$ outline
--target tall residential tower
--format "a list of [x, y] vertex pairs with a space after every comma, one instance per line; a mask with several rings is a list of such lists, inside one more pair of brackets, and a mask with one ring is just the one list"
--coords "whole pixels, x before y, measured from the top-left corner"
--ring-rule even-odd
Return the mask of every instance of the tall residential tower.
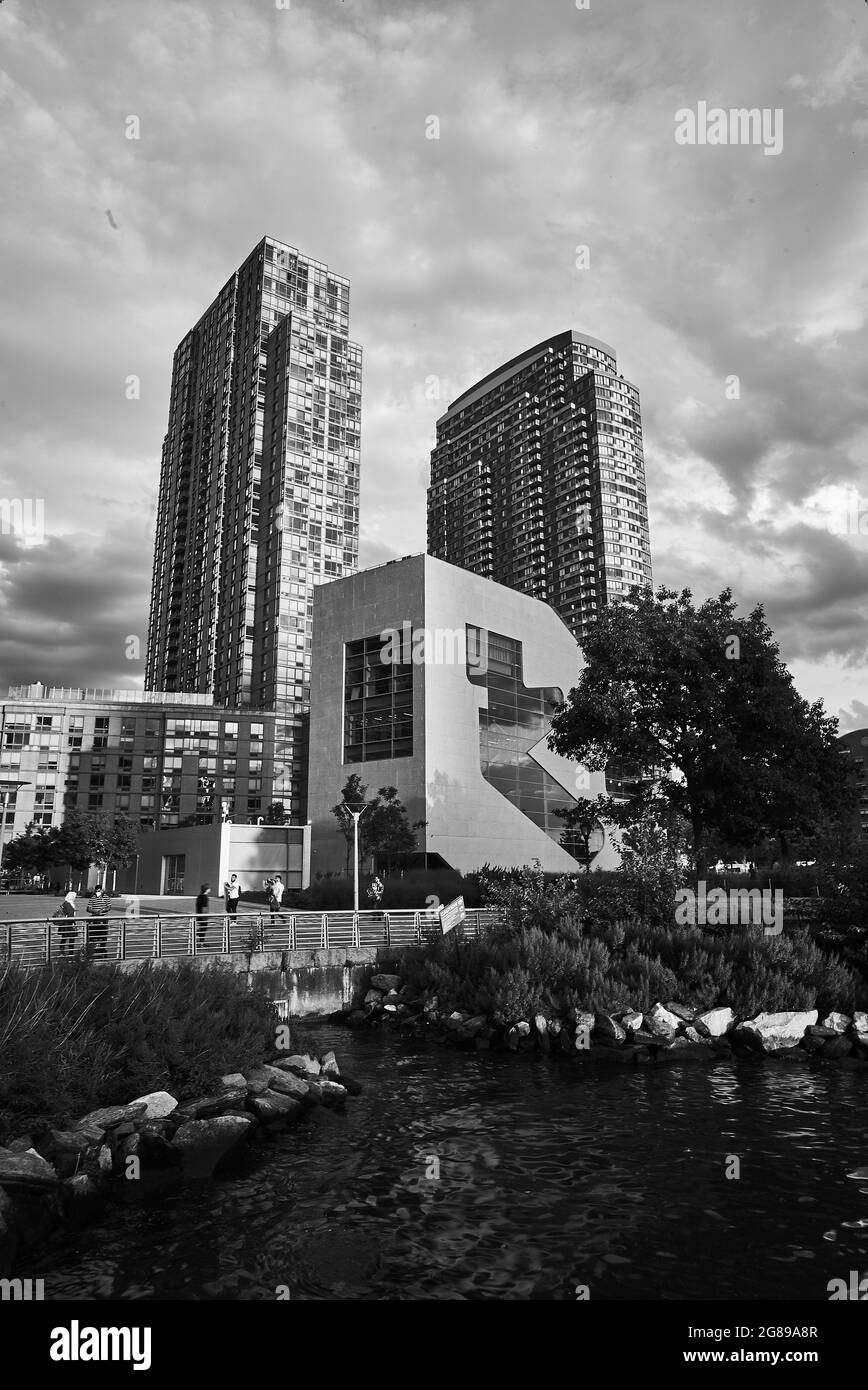
[[315, 585], [356, 571], [358, 562], [361, 349], [349, 340], [349, 282], [294, 248], [266, 237], [258, 244], [175, 351], [167, 433], [163, 444], [146, 669], [147, 690], [211, 693], [218, 704], [277, 710], [274, 795], [296, 817], [306, 809], [302, 724], [309, 700], [312, 597]]
[[601, 606], [624, 595], [633, 584], [651, 585], [651, 566], [638, 390], [618, 375], [614, 349], [597, 340], [568, 330], [544, 341], [495, 370], [456, 399], [437, 423], [437, 442], [431, 456], [431, 482], [428, 492], [428, 551], [432, 555], [550, 603], [579, 641]]

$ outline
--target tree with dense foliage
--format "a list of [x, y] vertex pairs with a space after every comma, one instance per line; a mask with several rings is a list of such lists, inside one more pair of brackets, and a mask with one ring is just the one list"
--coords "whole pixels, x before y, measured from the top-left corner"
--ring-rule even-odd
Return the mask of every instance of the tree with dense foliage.
[[346, 842], [345, 872], [349, 875], [354, 841], [354, 824], [348, 806], [357, 811], [364, 808], [359, 820], [359, 853], [362, 860], [371, 855], [383, 872], [404, 863], [416, 847], [418, 831], [427, 823], [422, 821], [411, 824], [405, 807], [398, 797], [397, 789], [393, 786], [380, 788], [375, 798], [368, 799], [368, 787], [355, 772], [349, 776], [341, 791], [341, 801], [330, 809]]
[[[348, 778], [340, 792], [341, 801], [331, 808], [331, 813], [337, 821], [339, 833], [344, 837], [346, 847], [345, 860], [345, 873], [349, 877], [354, 841], [354, 819], [348, 810], [349, 806], [356, 810], [370, 806], [367, 797], [368, 786], [363, 783], [359, 774], [353, 773]], [[364, 858], [365, 852], [366, 812], [360, 815], [359, 828], [359, 846], [360, 858]]]
[[265, 825], [278, 826], [283, 826], [288, 823], [288, 819], [285, 807], [283, 802], [274, 801], [270, 804], [265, 814], [264, 821]]
[[[821, 700], [810, 705], [798, 694], [759, 605], [746, 617], [737, 617], [730, 589], [696, 607], [689, 591], [633, 589], [627, 599], [603, 609], [582, 643], [586, 664], [577, 684], [554, 714], [549, 742], [553, 749], [593, 770], [603, 770], [611, 760], [627, 760], [655, 779], [653, 792], [689, 824], [691, 849], [697, 874], [703, 873], [712, 832], [730, 843], [754, 843], [765, 834], [777, 838], [783, 858], [788, 858], [791, 838], [812, 833], [834, 809], [852, 801], [854, 791], [837, 743], [837, 720], [825, 714]], [[641, 809], [649, 794], [647, 789], [631, 800]], [[631, 807], [626, 802], [620, 820], [629, 819]]]

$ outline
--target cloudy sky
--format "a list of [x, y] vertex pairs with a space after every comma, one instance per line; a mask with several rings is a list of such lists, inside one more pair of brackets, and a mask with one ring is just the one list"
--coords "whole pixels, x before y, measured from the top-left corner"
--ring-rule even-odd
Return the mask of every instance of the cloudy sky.
[[[868, 331], [868, 5], [849, 0], [598, 0], [581, 10], [572, 0], [413, 0], [220, 0], [6, 0], [0, 7], [0, 269], [4, 303], [0, 324], [0, 498], [43, 499], [45, 538], [0, 533], [0, 690], [10, 682], [137, 685], [144, 651], [159, 462], [174, 347], [265, 232], [291, 243], [351, 279], [351, 335], [365, 347], [362, 437], [362, 565], [425, 549], [425, 490], [435, 419], [454, 395], [521, 349], [570, 326], [615, 345], [621, 371], [641, 390], [654, 580], [707, 597], [728, 583], [746, 608], [761, 600], [803, 695], [822, 699], [847, 729], [868, 724], [868, 477]], [[762, 145], [677, 144], [676, 111], [708, 107], [780, 109], [781, 153], [766, 155]], [[140, 400], [126, 399], [125, 380], [140, 377]], [[589, 266], [578, 269], [576, 247], [588, 246]]]

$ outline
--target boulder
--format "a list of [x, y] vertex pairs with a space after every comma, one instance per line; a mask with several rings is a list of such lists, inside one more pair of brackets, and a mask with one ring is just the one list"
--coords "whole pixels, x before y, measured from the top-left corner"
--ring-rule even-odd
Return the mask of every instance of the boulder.
[[684, 1030], [683, 1037], [688, 1041], [694, 1043], [704, 1043], [704, 1038], [693, 1025], [687, 1025]]
[[242, 1073], [238, 1072], [221, 1076], [220, 1081], [222, 1086], [234, 1089], [238, 1087], [246, 1085], [246, 1079]]
[[[178, 1106], [178, 1100], [166, 1091], [156, 1091], [138, 1098], [131, 1103], [135, 1105], [143, 1104], [146, 1108], [141, 1119], [161, 1119], [172, 1113]], [[244, 1085], [243, 1077], [236, 1084]]]
[[672, 1039], [676, 1034], [682, 1021], [681, 1017], [658, 1002], [644, 1016], [644, 1029], [657, 1039]]
[[363, 1003], [367, 1006], [372, 1006], [381, 1004], [384, 997], [384, 992], [374, 989], [369, 989], [364, 997]]
[[382, 991], [386, 993], [391, 990], [398, 991], [401, 987], [401, 977], [397, 975], [384, 973], [372, 976], [370, 982], [371, 988]]
[[247, 1117], [223, 1115], [205, 1119], [195, 1119], [181, 1125], [174, 1137], [173, 1145], [180, 1154], [185, 1176], [195, 1178], [209, 1177], [219, 1163], [240, 1146], [246, 1139], [251, 1127], [251, 1121]]
[[134, 1122], [143, 1117], [147, 1108], [145, 1102], [137, 1101], [126, 1105], [106, 1107], [90, 1112], [79, 1121], [79, 1127], [88, 1124], [93, 1124], [99, 1126], [105, 1131], [112, 1130], [125, 1123]]
[[218, 1095], [205, 1097], [186, 1103], [178, 1108], [174, 1113], [182, 1125], [192, 1121], [204, 1120], [224, 1114], [228, 1110], [237, 1107], [245, 1101], [248, 1091], [248, 1084], [246, 1081], [243, 1086], [227, 1087]]
[[735, 1017], [732, 1009], [728, 1007], [718, 1007], [699, 1014], [694, 1020], [694, 1025], [701, 1036], [721, 1037], [734, 1025]]
[[320, 1077], [319, 1082], [322, 1089], [324, 1103], [339, 1104], [346, 1100], [347, 1090], [343, 1085], [326, 1078]]
[[695, 1010], [677, 1002], [668, 1002], [665, 1006], [668, 1012], [684, 1022], [693, 1022], [695, 1015]]
[[557, 1018], [548, 1019], [547, 1029], [550, 1036], [555, 1038], [559, 1037], [563, 1029], [563, 1025], [561, 1020]]
[[111, 1176], [113, 1169], [113, 1160], [111, 1148], [108, 1144], [103, 1144], [100, 1148], [98, 1154], [97, 1163], [100, 1174], [107, 1176]]
[[88, 1135], [80, 1131], [63, 1131], [51, 1129], [44, 1146], [53, 1154], [80, 1154], [85, 1152], [94, 1142]]
[[124, 1139], [119, 1146], [118, 1157], [118, 1169], [124, 1175], [127, 1170], [125, 1160], [130, 1157], [137, 1157], [142, 1169], [160, 1170], [177, 1166], [182, 1162], [177, 1148], [165, 1138], [153, 1133], [137, 1132]]
[[267, 1125], [283, 1124], [299, 1115], [303, 1109], [301, 1103], [293, 1098], [279, 1093], [269, 1091], [262, 1095], [248, 1097], [247, 1107], [258, 1120]]
[[609, 1014], [599, 1012], [594, 1015], [594, 1041], [608, 1043], [612, 1042], [621, 1043], [626, 1039], [625, 1029]]
[[339, 1068], [334, 1051], [327, 1051], [322, 1057], [320, 1062], [321, 1068], [321, 1074], [335, 1078], [339, 1076]]
[[839, 1035], [838, 1030], [828, 1027], [823, 1024], [818, 1024], [814, 1025], [809, 1025], [805, 1032], [805, 1039], [811, 1038], [816, 1039], [821, 1041], [833, 1038]]
[[476, 1015], [463, 1020], [456, 1031], [456, 1038], [460, 1041], [469, 1041], [474, 1040], [487, 1024], [487, 1016], [483, 1015]]
[[6, 1150], [0, 1150], [0, 1186], [10, 1193], [27, 1190], [52, 1192], [57, 1190], [59, 1183], [58, 1176], [54, 1166], [34, 1150], [13, 1154]]
[[293, 1054], [274, 1060], [272, 1066], [285, 1071], [292, 1071], [303, 1079], [320, 1074], [320, 1062], [306, 1054]]
[[835, 1059], [845, 1057], [852, 1051], [854, 1045], [852, 1040], [841, 1035], [839, 1035], [825, 1041], [822, 1046], [821, 1057]]
[[620, 1023], [622, 1027], [632, 1032], [642, 1029], [643, 1021], [643, 1014], [634, 1010], [629, 1010], [620, 1017]]
[[832, 1030], [835, 1034], [844, 1034], [851, 1025], [852, 1020], [849, 1016], [839, 1012], [831, 1012], [827, 1017], [822, 1020], [822, 1027]]
[[517, 1021], [515, 1026], [519, 1039], [527, 1038], [530, 1034], [530, 1024], [526, 1021]]
[[275, 1070], [270, 1083], [270, 1091], [289, 1096], [299, 1101], [307, 1099], [310, 1093], [310, 1084], [293, 1073]]
[[806, 1011], [790, 1011], [775, 1013], [760, 1013], [753, 1019], [742, 1022], [735, 1031], [735, 1036], [757, 1050], [768, 1052], [794, 1047], [800, 1042], [807, 1028], [817, 1023], [818, 1015], [816, 1010]]
[[[23, 1153], [35, 1148], [34, 1142], [31, 1136], [24, 1136], [11, 1141], [7, 1148], [7, 1152], [18, 1153]], [[99, 1138], [101, 1138], [103, 1131], [99, 1130]]]
[[858, 1011], [853, 1014], [853, 1027], [858, 1034], [868, 1035], [868, 1012]]

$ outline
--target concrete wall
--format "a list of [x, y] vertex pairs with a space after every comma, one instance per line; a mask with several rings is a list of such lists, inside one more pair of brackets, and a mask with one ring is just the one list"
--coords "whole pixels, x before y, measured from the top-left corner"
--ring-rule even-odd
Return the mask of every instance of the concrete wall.
[[[371, 977], [381, 971], [387, 971], [400, 962], [401, 948], [362, 947], [287, 951], [237, 952], [230, 955], [158, 958], [144, 962], [150, 969], [176, 968], [183, 961], [192, 961], [196, 969], [211, 969], [221, 964], [244, 976], [248, 985], [263, 988], [278, 1005], [282, 1016], [313, 1018], [346, 1011], [361, 1003], [368, 989]], [[142, 967], [141, 961], [112, 962], [113, 967], [124, 972]]]
[[[179, 827], [145, 833], [140, 837], [137, 891], [148, 896], [166, 892], [164, 866], [166, 855], [181, 854], [185, 855], [184, 896], [197, 895], [202, 883], [210, 883], [212, 895], [219, 896], [230, 872], [238, 873], [244, 891], [261, 891], [265, 876], [279, 871], [290, 888], [305, 888], [310, 880], [310, 829], [306, 826], [257, 826], [217, 823], [203, 826]], [[117, 885], [120, 891], [133, 893], [136, 880], [135, 865], [118, 874]]]

